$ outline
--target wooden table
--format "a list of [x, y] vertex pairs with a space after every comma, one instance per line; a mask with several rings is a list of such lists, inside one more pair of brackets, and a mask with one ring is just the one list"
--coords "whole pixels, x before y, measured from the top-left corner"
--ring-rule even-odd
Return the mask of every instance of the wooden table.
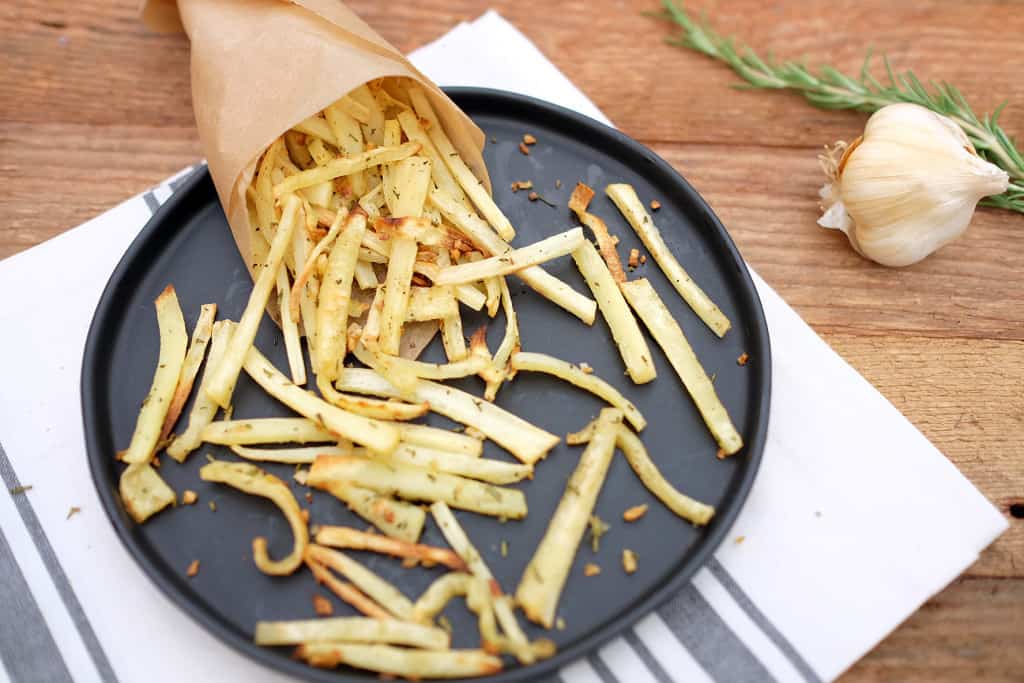
[[[673, 163], [711, 203], [752, 265], [839, 352], [916, 424], [1008, 517], [1011, 527], [961, 578], [929, 602], [850, 671], [845, 680], [1020, 680], [1024, 673], [1024, 521], [1010, 515], [1011, 504], [1024, 504], [1024, 388], [1024, 216], [993, 210], [979, 211], [967, 236], [916, 267], [894, 271], [875, 266], [854, 255], [841, 235], [817, 228], [817, 190], [822, 180], [815, 157], [823, 144], [859, 134], [865, 115], [816, 111], [794, 95], [735, 91], [731, 71], [703, 57], [662, 43], [671, 27], [641, 14], [658, 3], [614, 0], [423, 0], [389, 3], [355, 0], [349, 4], [401, 50], [411, 50], [493, 6], [535, 42], [619, 127]], [[0, 257], [11, 255], [73, 227], [202, 157], [191, 109], [187, 41], [181, 36], [150, 35], [135, 19], [136, 0], [82, 0], [74, 4], [27, 0], [0, 7]], [[1024, 137], [1023, 6], [998, 0], [893, 2], [889, 0], [732, 0], [709, 8], [715, 24], [766, 52], [857, 71], [867, 45], [889, 54], [896, 69], [913, 68], [921, 77], [946, 79], [960, 87], [981, 113], [1009, 99], [1003, 125]]]

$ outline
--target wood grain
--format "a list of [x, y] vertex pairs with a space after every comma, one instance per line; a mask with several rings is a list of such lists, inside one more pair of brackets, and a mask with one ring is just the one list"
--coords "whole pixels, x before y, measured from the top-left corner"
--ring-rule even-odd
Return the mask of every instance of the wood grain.
[[[348, 3], [400, 49], [412, 50], [493, 6], [520, 29], [621, 128], [665, 157], [709, 200], [751, 265], [842, 355], [917, 425], [1010, 520], [1011, 527], [960, 580], [934, 598], [844, 676], [849, 681], [1020, 680], [1024, 655], [1024, 521], [1008, 516], [1009, 505], [1024, 501], [1024, 466], [1019, 445], [1024, 426], [1024, 246], [1021, 241], [1024, 218], [992, 210], [979, 211], [967, 236], [921, 264], [899, 271], [868, 264], [846, 247], [843, 236], [816, 227], [819, 174], [815, 157], [822, 144], [858, 135], [865, 117], [861, 113], [816, 111], [795, 95], [738, 91], [732, 72], [704, 57], [663, 44], [673, 28], [641, 12], [657, 8], [657, 1], [421, 0], [413, 4], [352, 0]], [[0, 5], [0, 88], [0, 259], [69, 229], [200, 158], [191, 108], [187, 42], [180, 36], [153, 35], [136, 21], [136, 0], [59, 2], [31, 0]], [[981, 113], [1008, 101], [1004, 124], [1011, 134], [1024, 135], [1024, 86], [1018, 71], [1024, 60], [1024, 13], [1017, 2], [940, 0], [898, 3], [875, 0], [736, 0], [705, 5], [716, 26], [775, 56], [858, 71], [866, 46], [888, 53], [896, 69], [913, 68], [923, 78], [945, 79], [960, 87]]]

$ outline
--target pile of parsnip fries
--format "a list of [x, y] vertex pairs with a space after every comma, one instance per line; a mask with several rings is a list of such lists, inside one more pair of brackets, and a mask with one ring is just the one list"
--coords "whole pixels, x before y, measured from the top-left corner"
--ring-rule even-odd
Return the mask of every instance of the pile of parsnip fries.
[[[528, 245], [512, 246], [515, 229], [452, 145], [425, 92], [410, 83], [391, 80], [364, 85], [282, 135], [261, 155], [248, 191], [255, 283], [239, 321], [216, 320], [216, 304], [203, 305], [190, 340], [181, 309], [170, 285], [155, 302], [160, 335], [159, 362], [128, 449], [118, 455], [126, 465], [119, 485], [125, 507], [138, 523], [174, 503], [177, 497], [153, 466], [161, 450], [180, 463], [204, 443], [228, 446], [242, 461], [211, 461], [200, 469], [201, 478], [272, 500], [284, 513], [294, 536], [293, 550], [282, 559], [269, 558], [266, 538], [253, 539], [253, 559], [259, 570], [272, 575], [288, 575], [306, 566], [317, 581], [365, 616], [259, 623], [254, 639], [265, 646], [296, 646], [296, 656], [317, 667], [344, 664], [386, 674], [420, 678], [486, 675], [501, 670], [503, 653], [526, 665], [555, 652], [550, 639], [527, 640], [515, 610], [548, 629], [554, 626], [558, 602], [616, 449], [621, 450], [645, 486], [674, 513], [698, 525], [707, 524], [715, 510], [680, 493], [661, 475], [638, 436], [647, 421], [623, 393], [586, 367], [520, 348], [519, 324], [506, 278], [511, 275], [589, 326], [599, 310], [608, 324], [628, 376], [637, 384], [654, 381], [656, 371], [640, 322], [665, 354], [725, 455], [741, 449], [741, 438], [681, 329], [647, 279], [629, 280], [604, 221], [587, 210], [594, 191], [580, 183], [568, 206], [596, 239], [596, 249], [579, 226]], [[544, 372], [603, 399], [609, 407], [566, 441], [587, 446], [513, 596], [503, 590], [458, 522], [452, 508], [514, 521], [527, 516], [527, 496], [511, 485], [526, 479], [561, 438], [500, 408], [493, 402], [501, 387], [519, 372]], [[674, 258], [631, 185], [613, 184], [606, 190], [689, 307], [721, 338], [731, 323]], [[338, 498], [380, 533], [313, 525], [287, 483], [258, 467], [260, 461], [310, 466], [296, 475], [303, 483]], [[344, 551], [376, 552], [449, 570], [415, 601]], [[238, 420], [229, 417], [236, 384], [242, 372], [297, 416]], [[450, 650], [450, 635], [434, 622], [447, 603], [460, 595], [479, 619], [481, 646], [476, 650]], [[253, 344], [260, 321], [268, 309], [278, 317], [287, 353], [287, 374], [273, 365]], [[505, 335], [493, 354], [481, 329], [467, 342], [460, 312], [462, 306], [504, 317]], [[412, 330], [440, 331], [447, 363], [427, 363], [401, 353]], [[590, 291], [588, 297], [544, 270], [544, 262], [571, 255]], [[450, 548], [418, 544], [428, 514], [424, 502]], [[465, 426], [461, 433], [412, 422], [431, 411]], [[516, 464], [482, 457], [487, 438], [514, 455]], [[475, 376], [483, 382], [480, 396], [446, 385], [444, 381]], [[195, 395], [183, 431], [172, 433], [189, 397]]]

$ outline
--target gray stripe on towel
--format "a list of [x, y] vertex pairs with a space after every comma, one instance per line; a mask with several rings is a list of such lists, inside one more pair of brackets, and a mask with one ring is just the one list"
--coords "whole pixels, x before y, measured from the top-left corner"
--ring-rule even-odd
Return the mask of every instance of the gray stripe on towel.
[[34, 682], [45, 683], [71, 683], [72, 678], [32, 592], [5, 536], [0, 528], [0, 575], [3, 579], [0, 583], [0, 613], [4, 614], [0, 622], [0, 657], [11, 680], [20, 683]]
[[771, 682], [776, 680], [750, 650], [733, 632], [695, 587], [691, 584], [685, 587], [672, 599], [657, 610], [672, 632], [712, 678], [721, 683], [740, 681], [747, 683]]
[[808, 683], [821, 683], [821, 679], [796, 649], [767, 617], [753, 602], [718, 560], [713, 557], [707, 562], [707, 568], [718, 580], [739, 606], [748, 616], [776, 646]]
[[[28, 495], [20, 494], [14, 496], [15, 503], [24, 524], [32, 539], [65, 607], [77, 629], [84, 645], [95, 665], [100, 679], [106, 683], [116, 683], [117, 677], [64, 571], [32, 506]], [[9, 491], [17, 489], [20, 485], [16, 474], [1, 444], [0, 445], [0, 477]]]

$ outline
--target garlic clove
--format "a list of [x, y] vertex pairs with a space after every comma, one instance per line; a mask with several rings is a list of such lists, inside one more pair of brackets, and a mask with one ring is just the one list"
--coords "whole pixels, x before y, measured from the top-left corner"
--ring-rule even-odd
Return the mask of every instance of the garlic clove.
[[880, 109], [868, 121], [862, 138], [850, 146], [839, 144], [821, 157], [822, 166], [832, 181], [821, 190], [824, 212], [818, 223], [824, 227], [843, 230], [856, 250], [865, 257], [887, 266], [903, 266], [915, 263], [962, 234], [969, 224], [978, 201], [984, 197], [1006, 191], [1009, 179], [1005, 172], [979, 157], [967, 137], [955, 122], [918, 105], [896, 104]]

